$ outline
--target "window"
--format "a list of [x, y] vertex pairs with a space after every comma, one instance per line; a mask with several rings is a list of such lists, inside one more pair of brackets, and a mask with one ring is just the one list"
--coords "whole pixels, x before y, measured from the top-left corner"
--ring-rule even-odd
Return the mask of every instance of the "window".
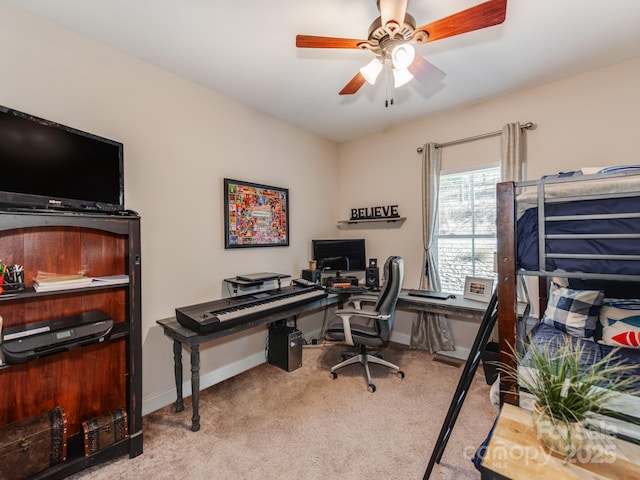
[[442, 291], [462, 294], [466, 276], [494, 278], [493, 259], [496, 248], [496, 185], [500, 180], [500, 167], [493, 167], [484, 169], [444, 175], [440, 176], [438, 223], [436, 227], [435, 242], [436, 261], [441, 280]]

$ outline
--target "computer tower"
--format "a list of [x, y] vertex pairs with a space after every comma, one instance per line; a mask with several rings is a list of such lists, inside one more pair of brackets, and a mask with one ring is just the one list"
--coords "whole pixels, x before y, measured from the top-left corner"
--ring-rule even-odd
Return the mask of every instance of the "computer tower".
[[302, 356], [303, 336], [302, 332], [293, 327], [285, 326], [278, 322], [274, 322], [269, 325], [269, 330], [268, 353], [267, 359], [269, 364], [277, 366], [289, 372], [293, 371], [302, 366]]

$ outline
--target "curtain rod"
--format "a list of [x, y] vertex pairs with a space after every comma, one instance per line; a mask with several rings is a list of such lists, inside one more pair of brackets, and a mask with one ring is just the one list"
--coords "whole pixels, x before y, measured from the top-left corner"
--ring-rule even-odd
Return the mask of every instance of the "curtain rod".
[[[502, 130], [498, 131], [487, 133], [465, 138], [439, 144], [440, 143], [435, 143], [435, 148], [441, 148], [469, 142], [482, 139], [500, 135], [502, 134]], [[535, 125], [531, 122], [528, 122], [520, 126], [521, 129], [534, 129]], [[421, 146], [417, 148], [417, 153], [423, 153], [423, 147]]]

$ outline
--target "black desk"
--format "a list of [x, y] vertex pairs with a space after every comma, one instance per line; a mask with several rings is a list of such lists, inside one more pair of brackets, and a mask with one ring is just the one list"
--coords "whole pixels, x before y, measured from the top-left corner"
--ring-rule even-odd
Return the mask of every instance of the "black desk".
[[[461, 293], [455, 298], [451, 298], [444, 300], [408, 295], [408, 290], [403, 290], [399, 298], [397, 306], [398, 308], [446, 315], [460, 320], [480, 323], [489, 304], [476, 300], [464, 299]], [[452, 360], [457, 363], [464, 363], [465, 359], [451, 355], [453, 353], [449, 351], [438, 351], [436, 357], [437, 360]], [[518, 307], [518, 319], [522, 318], [526, 305], [519, 302]]]
[[[345, 295], [329, 294], [329, 296], [306, 304], [263, 316], [227, 329], [203, 335], [180, 325], [174, 317], [156, 321], [164, 329], [164, 334], [173, 339], [174, 369], [177, 397], [175, 404], [175, 411], [179, 412], [184, 410], [184, 405], [182, 387], [182, 345], [190, 348], [190, 352], [192, 396], [192, 431], [198, 431], [200, 427], [199, 402], [200, 380], [200, 355], [199, 346], [204, 343], [275, 321], [294, 316], [302, 313], [342, 304], [349, 297]], [[411, 296], [403, 291], [398, 301], [397, 308], [440, 313], [470, 319], [476, 319], [481, 320], [487, 305], [477, 301], [458, 298], [443, 300]]]
[[204, 343], [285, 318], [289, 318], [304, 312], [322, 309], [342, 303], [347, 296], [341, 295], [331, 295], [309, 303], [271, 313], [230, 328], [208, 334], [202, 335], [179, 324], [175, 317], [156, 321], [164, 329], [164, 334], [173, 339], [174, 369], [177, 397], [175, 404], [175, 411], [179, 412], [184, 410], [184, 405], [182, 387], [182, 345], [190, 347], [190, 352], [192, 396], [192, 431], [198, 431], [200, 427], [199, 402], [200, 382], [200, 353], [199, 346]]
[[456, 298], [442, 299], [429, 298], [409, 295], [407, 290], [403, 288], [397, 304], [397, 308], [443, 314], [470, 320], [481, 320], [487, 308], [488, 304], [481, 301], [464, 299], [460, 293]]

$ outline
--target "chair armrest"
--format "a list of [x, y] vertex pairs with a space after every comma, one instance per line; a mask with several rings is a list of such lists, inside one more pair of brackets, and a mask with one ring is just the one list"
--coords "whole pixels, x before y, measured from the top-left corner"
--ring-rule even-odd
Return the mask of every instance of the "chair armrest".
[[379, 319], [383, 320], [388, 319], [391, 315], [384, 315], [377, 311], [370, 310], [348, 309], [340, 309], [335, 312], [335, 315], [341, 318], [343, 323], [343, 330], [345, 338], [344, 341], [349, 345], [355, 345], [352, 335], [350, 320], [353, 316], [369, 319]]
[[383, 315], [379, 312], [375, 310], [365, 310], [354, 308], [346, 308], [342, 309], [335, 310], [335, 316], [348, 316], [346, 317], [356, 316], [373, 319], [384, 319], [390, 317], [387, 315]]
[[360, 295], [354, 295], [349, 298], [349, 302], [353, 304], [356, 309], [361, 309], [363, 303], [375, 304], [378, 299], [378, 295], [362, 294]]

